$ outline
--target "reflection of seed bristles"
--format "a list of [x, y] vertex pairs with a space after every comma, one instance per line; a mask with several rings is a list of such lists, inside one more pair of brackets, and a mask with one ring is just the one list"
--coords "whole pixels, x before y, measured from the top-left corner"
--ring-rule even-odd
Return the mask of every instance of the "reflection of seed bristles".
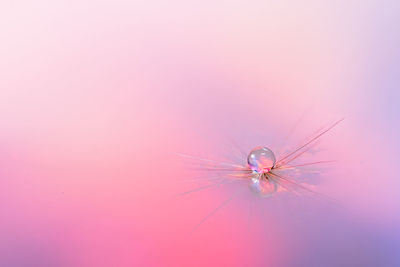
[[[198, 171], [214, 171], [219, 177], [211, 179], [203, 179], [203, 181], [210, 182], [211, 184], [199, 187], [180, 194], [178, 195], [183, 195], [211, 188], [216, 188], [220, 186], [234, 182], [249, 181], [251, 190], [263, 198], [269, 197], [276, 192], [278, 187], [284, 191], [303, 195], [307, 195], [311, 193], [310, 197], [315, 197], [333, 202], [328, 197], [316, 192], [286, 176], [282, 175], [282, 171], [299, 170], [303, 167], [331, 162], [333, 161], [318, 161], [292, 165], [287, 165], [299, 158], [316, 145], [319, 139], [344, 119], [340, 119], [324, 129], [318, 131], [316, 135], [300, 146], [276, 161], [274, 153], [269, 148], [263, 147], [258, 147], [252, 150], [248, 156], [246, 164], [238, 164], [199, 158], [187, 155], [178, 154], [188, 159], [197, 161], [197, 165], [202, 167]], [[223, 206], [232, 201], [237, 196], [232, 196], [205, 217], [196, 227], [196, 228]], [[211, 183], [214, 179], [216, 183]]]

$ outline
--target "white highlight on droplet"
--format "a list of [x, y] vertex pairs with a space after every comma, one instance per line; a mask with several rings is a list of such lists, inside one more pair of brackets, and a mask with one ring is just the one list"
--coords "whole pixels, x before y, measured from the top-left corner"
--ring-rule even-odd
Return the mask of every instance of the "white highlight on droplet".
[[266, 173], [270, 171], [275, 165], [276, 163], [276, 159], [274, 154], [269, 148], [260, 146], [253, 149], [249, 154], [247, 160], [247, 162], [249, 166], [254, 172], [261, 173]]

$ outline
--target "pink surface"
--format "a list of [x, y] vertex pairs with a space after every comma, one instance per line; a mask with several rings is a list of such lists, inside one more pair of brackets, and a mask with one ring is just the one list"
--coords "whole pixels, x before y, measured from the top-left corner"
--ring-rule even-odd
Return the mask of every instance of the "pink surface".
[[[312, 266], [352, 266], [366, 262], [376, 266], [398, 266], [400, 259], [393, 253], [399, 246], [399, 180], [394, 168], [398, 165], [399, 134], [399, 48], [397, 1], [231, 1], [52, 1], [6, 1], [0, 4], [0, 168], [1, 179], [0, 266]], [[217, 160], [233, 151], [229, 138], [248, 151], [261, 144], [278, 150], [283, 139], [304, 112], [304, 118], [291, 137], [292, 143], [300, 141], [320, 127], [344, 116], [346, 120], [326, 136], [321, 144], [321, 151], [313, 159], [337, 159], [336, 164], [325, 169], [323, 181], [315, 188], [341, 201], [346, 211], [335, 214], [325, 211], [305, 215], [309, 204], [289, 198], [255, 200], [247, 195], [224, 207], [191, 234], [191, 229], [207, 214], [233, 193], [233, 188], [204, 191], [179, 198], [174, 194], [197, 186], [180, 182], [194, 175], [175, 153], [184, 153]]]

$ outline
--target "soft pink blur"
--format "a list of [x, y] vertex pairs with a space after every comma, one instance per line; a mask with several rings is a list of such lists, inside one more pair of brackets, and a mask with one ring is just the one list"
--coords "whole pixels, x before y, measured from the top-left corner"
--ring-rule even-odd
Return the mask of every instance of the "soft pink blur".
[[[360, 258], [368, 255], [381, 264], [381, 257], [394, 267], [398, 261], [387, 255], [398, 243], [400, 231], [400, 181], [394, 169], [399, 159], [398, 87], [399, 47], [395, 1], [230, 1], [5, 1], [0, 4], [0, 130], [1, 218], [0, 266], [312, 266], [317, 263], [306, 261], [321, 244], [345, 244], [330, 233], [324, 215], [312, 215], [308, 225], [296, 226], [285, 206], [265, 199], [252, 206], [246, 198], [222, 209], [192, 234], [191, 228], [232, 193], [228, 190], [212, 190], [177, 199], [173, 194], [192, 187], [179, 181], [192, 175], [175, 152], [216, 159], [235, 150], [225, 140], [231, 139], [246, 149], [261, 145], [277, 149], [297, 120], [305, 114], [301, 124], [291, 138], [294, 144], [320, 127], [344, 116], [346, 120], [323, 139], [321, 154], [315, 154], [315, 159], [336, 159], [339, 163], [327, 170], [324, 182], [316, 189], [342, 201], [348, 215], [330, 221], [344, 235], [355, 230], [372, 245], [364, 250], [358, 247], [365, 239], [354, 245]], [[254, 205], [255, 214], [249, 227], [248, 212]], [[375, 247], [384, 247], [385, 251], [374, 258]], [[302, 205], [297, 205], [294, 217], [301, 217]], [[328, 235], [323, 237], [315, 228]], [[351, 265], [353, 258], [345, 261]]]

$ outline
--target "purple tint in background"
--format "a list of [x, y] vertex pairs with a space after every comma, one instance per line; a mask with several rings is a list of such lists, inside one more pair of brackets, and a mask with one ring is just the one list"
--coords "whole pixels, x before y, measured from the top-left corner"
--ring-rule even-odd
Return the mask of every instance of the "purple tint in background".
[[[0, 5], [0, 120], [0, 211], [0, 266], [330, 266], [399, 266], [400, 232], [400, 183], [397, 172], [400, 127], [398, 102], [400, 81], [399, 5], [396, 1], [114, 1], [4, 1]], [[247, 153], [256, 146], [268, 146], [279, 156], [288, 149], [295, 147], [320, 128], [344, 116], [345, 120], [322, 139], [318, 146], [304, 157], [302, 161], [337, 160], [335, 164], [318, 167], [318, 172], [304, 178], [315, 190], [338, 200], [342, 209], [283, 191], [268, 199], [256, 198], [246, 183], [215, 187], [176, 198], [176, 194], [203, 185], [189, 180], [210, 178], [214, 174], [198, 170], [175, 154], [182, 153], [213, 160], [233, 160], [245, 162], [246, 158], [237, 158], [238, 147]], [[239, 196], [222, 207], [192, 232], [191, 230], [219, 205], [238, 192]]]

